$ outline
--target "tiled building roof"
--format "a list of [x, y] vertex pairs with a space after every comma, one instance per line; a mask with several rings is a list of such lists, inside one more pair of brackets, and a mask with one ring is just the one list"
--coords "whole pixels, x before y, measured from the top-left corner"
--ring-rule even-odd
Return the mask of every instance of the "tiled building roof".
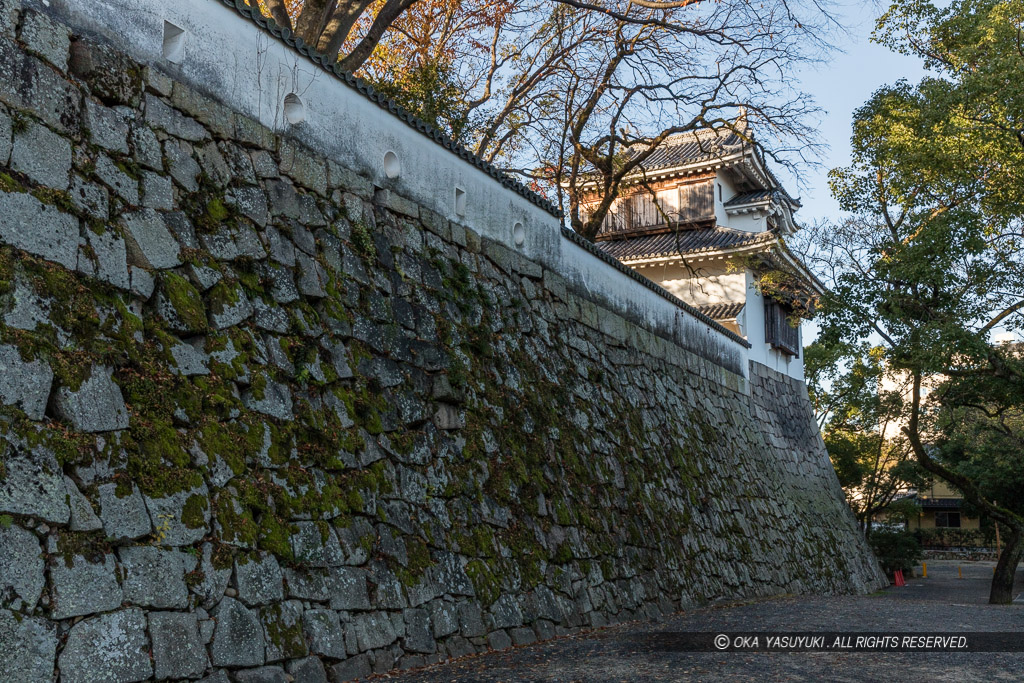
[[778, 188], [774, 189], [756, 191], [739, 194], [725, 202], [724, 206], [728, 207], [735, 206], [740, 206], [758, 202], [776, 197], [780, 198], [784, 198], [799, 206], [799, 202], [791, 197], [780, 185]]
[[632, 260], [644, 258], [653, 258], [677, 254], [690, 254], [742, 247], [771, 242], [777, 238], [773, 232], [754, 233], [721, 227], [684, 230], [660, 234], [597, 242], [597, 246], [610, 255], [620, 260]]
[[734, 303], [726, 303], [709, 305], [697, 306], [698, 310], [713, 320], [722, 320], [735, 319], [745, 306], [745, 302], [738, 302]]
[[760, 190], [736, 195], [725, 203], [725, 206], [732, 206], [741, 205], [761, 201], [772, 197], [777, 192], [774, 190]]
[[647, 171], [688, 165], [706, 160], [718, 159], [741, 151], [747, 143], [741, 136], [731, 130], [715, 130], [706, 129], [668, 137], [641, 165]]

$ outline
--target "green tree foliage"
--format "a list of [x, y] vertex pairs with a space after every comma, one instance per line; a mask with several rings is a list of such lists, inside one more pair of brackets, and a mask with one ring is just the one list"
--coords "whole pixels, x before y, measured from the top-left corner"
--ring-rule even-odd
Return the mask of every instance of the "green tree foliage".
[[464, 143], [470, 116], [460, 84], [453, 78], [449, 66], [437, 61], [431, 61], [415, 65], [396, 74], [390, 79], [376, 81], [376, 89], [392, 99], [404, 108], [438, 129], [446, 132], [452, 140], [460, 144]]
[[890, 575], [897, 571], [910, 571], [923, 557], [919, 541], [912, 533], [905, 531], [878, 531], [870, 539], [870, 543], [884, 571]]
[[965, 0], [940, 7], [915, 0], [900, 0], [880, 19], [876, 38], [896, 50], [921, 57], [934, 74], [915, 85], [903, 82], [882, 88], [854, 115], [852, 166], [832, 172], [832, 190], [851, 218], [818, 234], [819, 252], [813, 257], [833, 288], [822, 304], [822, 344], [843, 358], [864, 358], [858, 339], [879, 344], [887, 373], [906, 384], [898, 422], [915, 457], [925, 470], [952, 483], [973, 506], [1007, 529], [1006, 544], [996, 569], [990, 601], [1004, 603], [1011, 599], [1013, 575], [1024, 551], [1024, 517], [985, 483], [999, 478], [999, 463], [974, 446], [988, 442], [994, 425], [983, 420], [975, 423], [978, 433], [961, 443], [970, 455], [954, 457], [955, 451], [943, 447], [953, 436], [942, 428], [941, 415], [984, 397], [985, 410], [996, 413], [1024, 408], [1024, 364], [1011, 348], [993, 345], [990, 334], [997, 328], [1020, 331], [1024, 326], [1024, 68], [1024, 1]]
[[861, 529], [870, 536], [872, 521], [879, 512], [890, 511], [891, 506], [908, 488], [920, 484], [920, 471], [911, 457], [905, 436], [899, 431], [898, 422], [902, 409], [902, 394], [897, 386], [884, 391], [884, 348], [838, 344], [830, 346], [816, 342], [805, 350], [805, 363], [810, 397], [823, 431], [825, 445], [837, 476]]
[[[957, 470], [975, 481], [986, 497], [1024, 516], [1024, 407], [1024, 387], [1020, 383], [975, 379], [968, 381], [953, 379], [941, 388], [942, 409], [937, 416], [937, 428], [941, 435], [941, 459]], [[1009, 347], [1011, 357], [1024, 349]]]

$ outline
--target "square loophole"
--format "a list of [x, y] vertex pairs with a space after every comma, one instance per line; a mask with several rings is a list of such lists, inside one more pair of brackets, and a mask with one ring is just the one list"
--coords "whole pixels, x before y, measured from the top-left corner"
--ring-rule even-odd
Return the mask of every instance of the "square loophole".
[[461, 217], [466, 215], [466, 192], [463, 188], [455, 187], [455, 214]]
[[186, 33], [185, 30], [169, 22], [165, 21], [163, 35], [163, 48], [162, 50], [164, 59], [172, 63], [180, 63], [183, 59]]

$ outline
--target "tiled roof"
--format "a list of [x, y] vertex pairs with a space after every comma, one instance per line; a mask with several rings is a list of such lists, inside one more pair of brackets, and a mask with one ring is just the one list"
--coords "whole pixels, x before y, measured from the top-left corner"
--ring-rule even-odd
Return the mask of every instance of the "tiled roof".
[[312, 46], [307, 45], [289, 29], [280, 26], [271, 18], [264, 16], [256, 4], [248, 5], [245, 0], [221, 0], [222, 4], [234, 9], [241, 15], [251, 20], [263, 29], [344, 82], [363, 96], [394, 115], [411, 127], [491, 176], [503, 185], [554, 216], [561, 219], [562, 213], [554, 203], [520, 183], [469, 150], [451, 140], [446, 134], [407, 111], [391, 99], [375, 91], [371, 85], [349, 72], [341, 70], [336, 59], [319, 52]]
[[625, 265], [599, 248], [598, 244], [591, 242], [572, 230], [562, 227], [561, 232], [562, 236], [644, 286], [680, 308], [685, 310], [701, 321], [747, 348], [752, 348], [747, 340], [728, 329], [704, 314], [697, 308], [685, 302], [641, 274], [636, 270]]
[[741, 151], [747, 143], [741, 136], [729, 129], [721, 130], [704, 129], [668, 137], [641, 165], [647, 171], [688, 165], [702, 161], [722, 158]]
[[772, 241], [776, 239], [775, 233], [767, 232], [753, 233], [720, 227], [683, 230], [655, 235], [651, 235], [598, 242], [597, 246], [610, 255], [620, 260], [631, 260], [677, 254], [688, 254], [749, 246]]
[[728, 303], [709, 305], [697, 306], [698, 310], [714, 320], [722, 320], [735, 319], [746, 305], [742, 302], [736, 303]]
[[917, 503], [924, 509], [957, 509], [962, 506], [963, 500], [959, 498], [931, 498], [917, 497]]
[[799, 202], [791, 197], [780, 185], [778, 188], [770, 190], [762, 190], [740, 194], [725, 202], [725, 207], [744, 205], [762, 201], [776, 197], [785, 198], [799, 206]]
[[740, 194], [725, 202], [725, 206], [731, 206], [742, 205], [760, 201], [771, 198], [776, 192], [773, 190], [762, 190]]

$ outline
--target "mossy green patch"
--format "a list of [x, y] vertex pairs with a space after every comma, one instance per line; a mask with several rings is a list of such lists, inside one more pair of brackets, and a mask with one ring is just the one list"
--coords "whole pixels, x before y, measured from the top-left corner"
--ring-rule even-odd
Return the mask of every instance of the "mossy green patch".
[[173, 272], [166, 272], [161, 275], [162, 289], [178, 320], [190, 333], [201, 334], [205, 332], [208, 326], [205, 306], [202, 297], [198, 291], [185, 277]]
[[350, 235], [352, 245], [357, 253], [363, 260], [369, 264], [373, 264], [376, 260], [377, 252], [375, 243], [369, 229], [364, 222], [359, 221], [353, 223], [351, 228]]
[[465, 568], [466, 573], [473, 585], [477, 597], [486, 608], [492, 605], [500, 596], [500, 583], [486, 563], [480, 560], [471, 560]]
[[209, 506], [207, 498], [197, 494], [192, 494], [186, 501], [181, 516], [181, 520], [185, 527], [189, 529], [197, 529], [205, 527], [205, 513]]
[[0, 172], [0, 191], [9, 193], [20, 192], [25, 192], [26, 190], [23, 184], [8, 173]]
[[267, 638], [274, 647], [284, 658], [291, 659], [303, 657], [307, 654], [307, 647], [300, 620], [293, 623], [288, 623], [283, 614], [283, 609], [279, 603], [261, 609], [261, 616]]

